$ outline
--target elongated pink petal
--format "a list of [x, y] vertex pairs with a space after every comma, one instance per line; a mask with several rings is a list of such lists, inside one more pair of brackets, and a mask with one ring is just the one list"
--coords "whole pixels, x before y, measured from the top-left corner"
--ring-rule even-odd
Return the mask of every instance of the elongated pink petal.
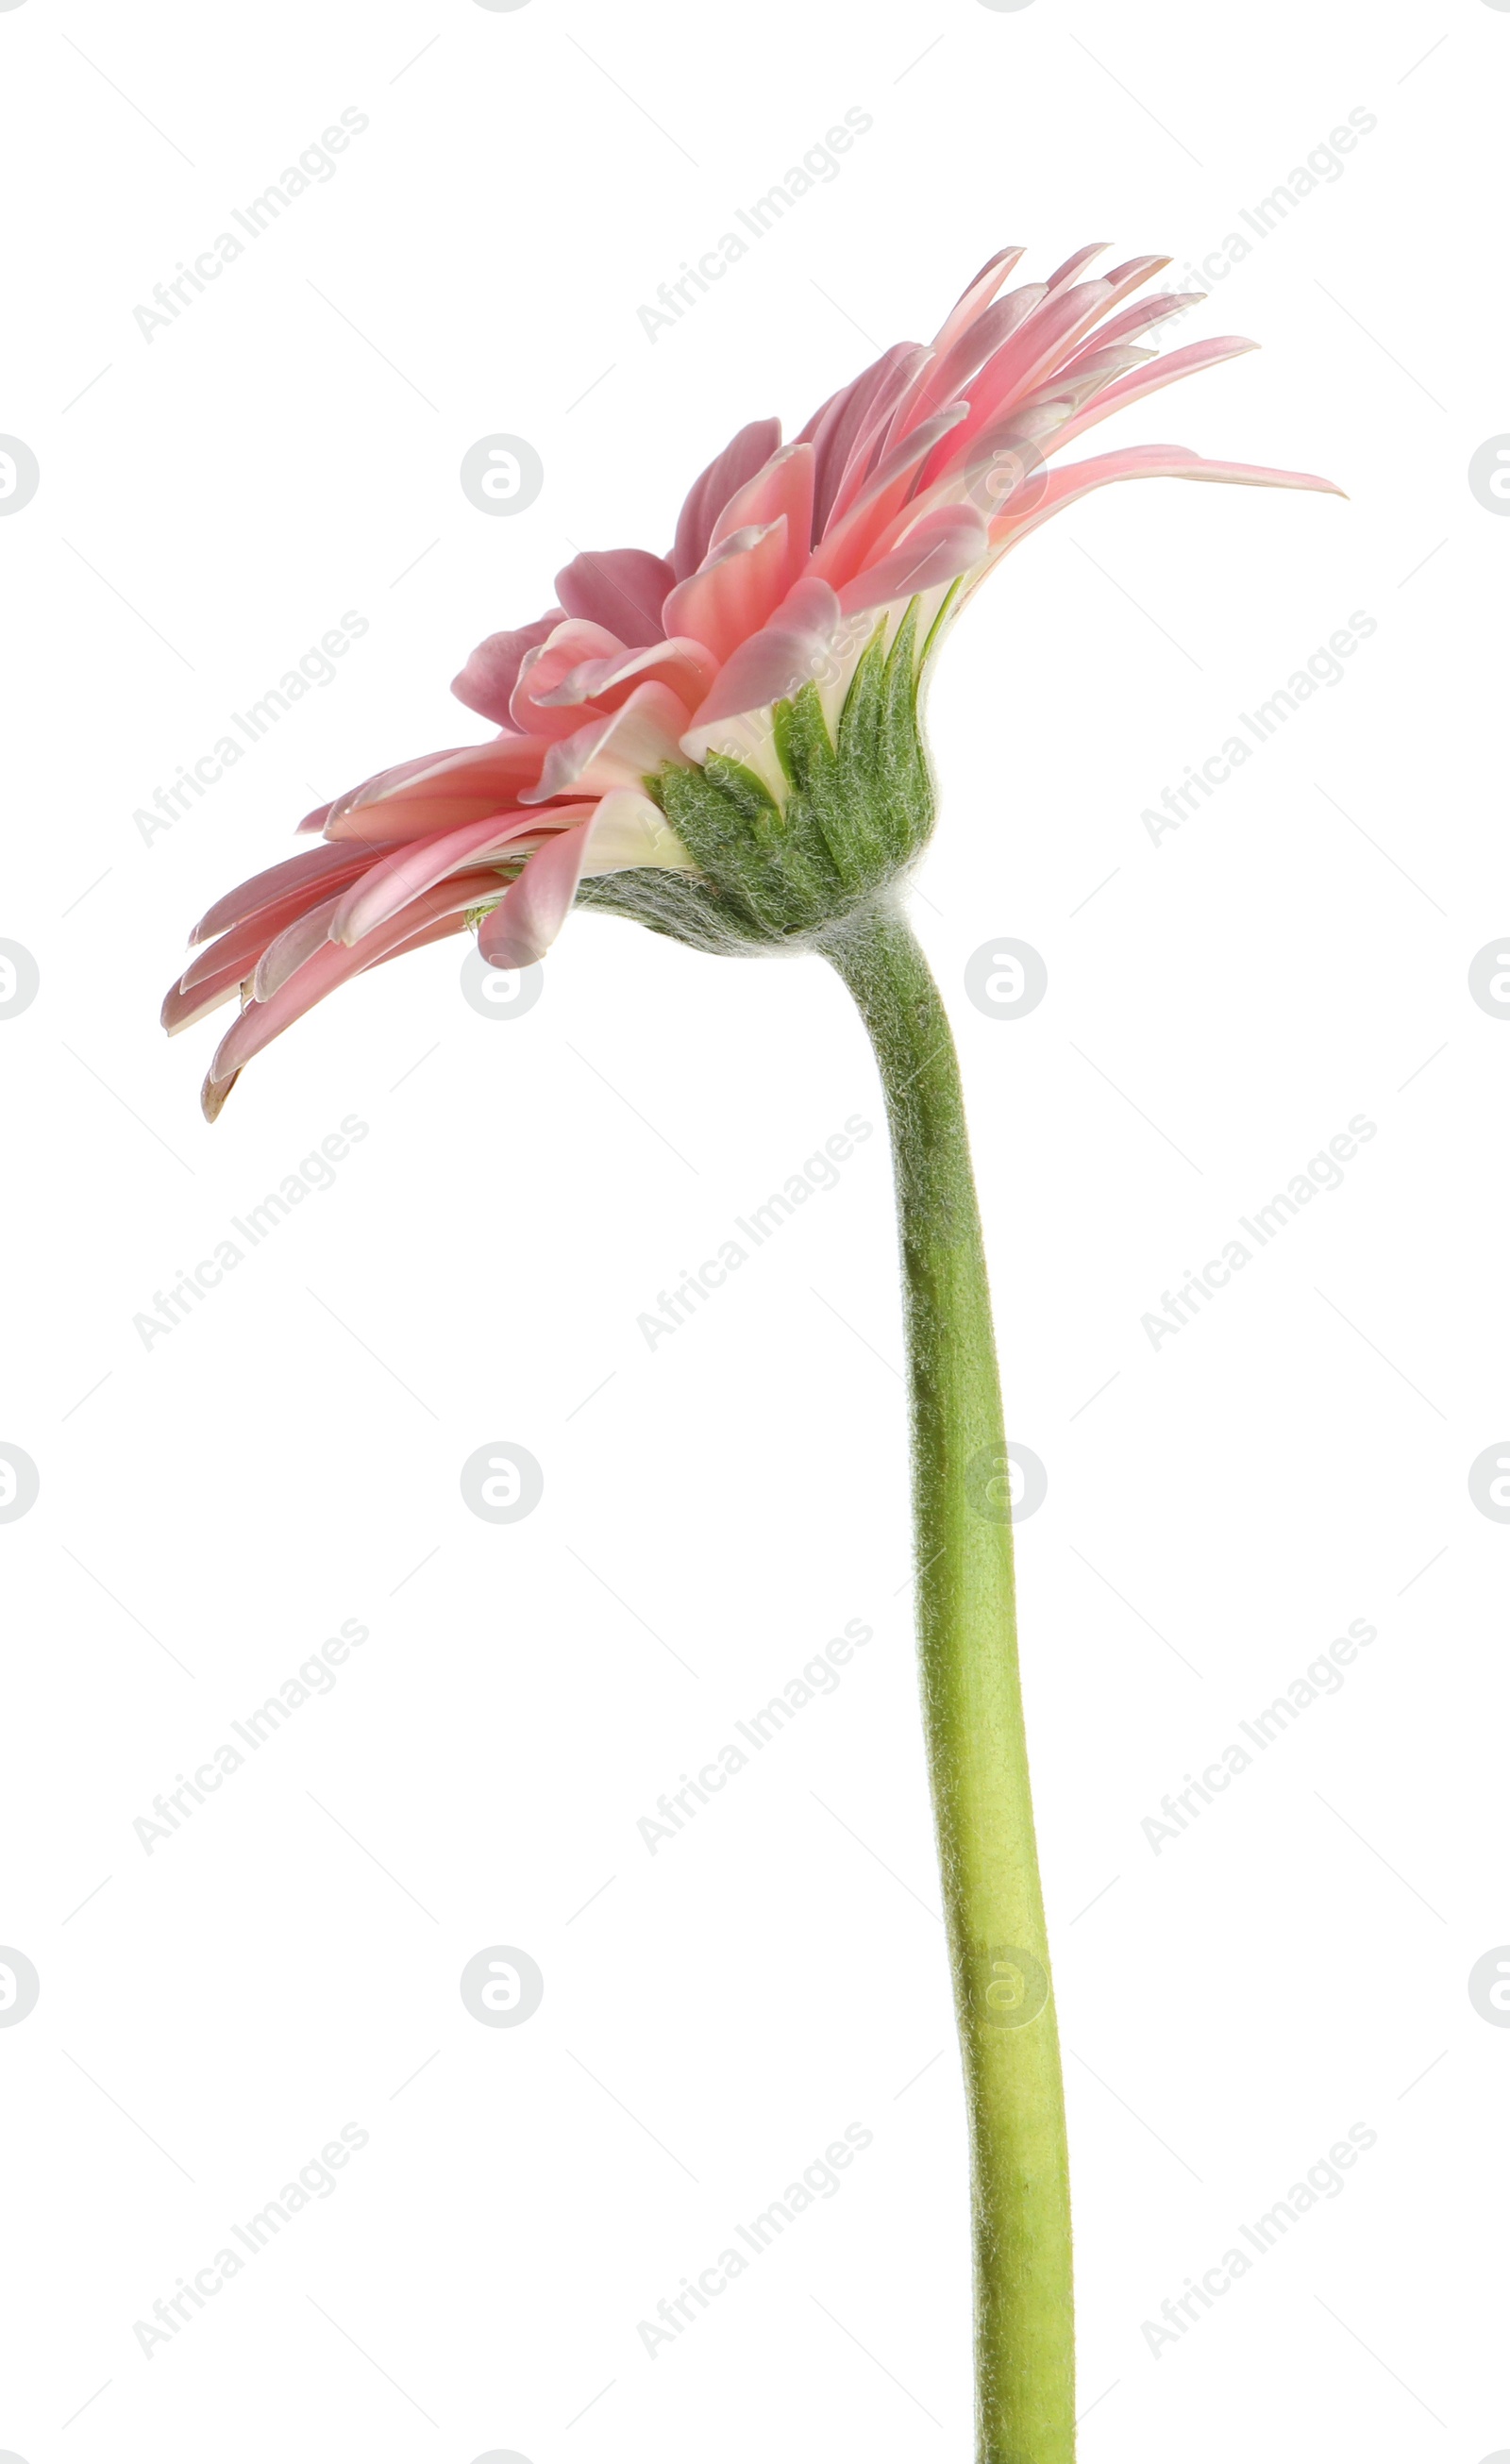
[[1050, 402], [1058, 403], [1067, 415], [1118, 379], [1152, 359], [1156, 355], [1147, 347], [1127, 343], [1104, 349], [1089, 346], [1051, 372], [1041, 383], [1018, 398], [1013, 409], [1024, 409]]
[[161, 1023], [169, 1037], [177, 1035], [238, 996], [244, 978], [241, 968], [232, 962], [206, 975], [192, 988], [173, 985], [164, 998], [160, 1014]]
[[988, 407], [999, 411], [1023, 394], [1058, 364], [1091, 328], [1114, 297], [1109, 283], [1093, 281], [1047, 296], [982, 366], [979, 381], [971, 389], [972, 410], [978, 417]]
[[442, 915], [373, 958], [362, 972], [366, 973], [439, 940], [460, 935], [469, 929], [465, 910]]
[[1089, 243], [1077, 251], [1050, 276], [1045, 287], [1045, 297], [1052, 297], [1079, 281], [1081, 274], [1099, 256], [1105, 253], [1109, 243]]
[[676, 586], [665, 604], [667, 630], [703, 641], [720, 662], [727, 658], [743, 639], [758, 628], [785, 594], [784, 577], [788, 567], [788, 533], [784, 517], [765, 527], [734, 532], [714, 548], [697, 573]]
[[590, 659], [600, 662], [625, 655], [626, 647], [621, 636], [601, 625], [571, 617], [554, 628], [547, 640], [525, 654], [510, 704], [510, 721], [518, 730], [551, 738], [569, 733], [580, 720], [564, 719], [549, 707], [539, 708], [540, 701], [575, 669]]
[[524, 776], [480, 786], [475, 793], [406, 802], [374, 809], [372, 814], [360, 814], [334, 826], [333, 834], [338, 845], [360, 844], [372, 861], [403, 846], [488, 816], [520, 802], [536, 776], [550, 748], [549, 738], [531, 738], [536, 755]]
[[682, 746], [694, 759], [703, 758], [703, 732], [717, 721], [764, 707], [796, 693], [803, 683], [820, 675], [840, 620], [840, 601], [828, 583], [810, 575], [796, 585], [763, 628], [737, 648], [720, 672], [708, 697], [695, 712]]
[[1056, 471], [1025, 517], [1018, 519], [1010, 509], [990, 525], [993, 543], [1015, 543], [1064, 507], [1103, 485], [1138, 477], [1164, 477], [1345, 494], [1336, 484], [1319, 476], [1265, 467], [1209, 461], [1177, 445], [1154, 445], [1122, 450]]
[[1189, 374], [1252, 351], [1258, 345], [1241, 337], [1222, 337], [1199, 342], [1161, 357], [1149, 355], [1145, 367], [1100, 389], [1070, 422], [1059, 440], [1061, 445], [1071, 443], [1088, 429], [1132, 402], [1143, 399]]
[[484, 872], [451, 877], [438, 885], [356, 948], [326, 942], [267, 1002], [252, 1002], [244, 1010], [224, 1038], [210, 1065], [209, 1081], [223, 1088], [249, 1061], [332, 991], [410, 937], [441, 913], [462, 913], [497, 891], [497, 874]]
[[660, 682], [641, 683], [619, 711], [593, 720], [550, 747], [538, 785], [518, 798], [520, 805], [537, 805], [571, 793], [599, 794], [620, 786], [638, 786], [642, 778], [670, 761], [682, 764], [678, 745], [691, 715], [680, 697]]
[[1207, 295], [1200, 293], [1165, 293], [1154, 294], [1124, 310], [1096, 331], [1094, 341], [1098, 349], [1118, 343], [1202, 302]]
[[375, 864], [361, 879], [335, 901], [329, 921], [329, 939], [350, 945], [358, 942], [449, 873], [522, 836], [536, 835], [546, 826], [568, 827], [591, 814], [592, 804], [586, 803], [542, 811], [508, 811], [427, 839]]
[[390, 766], [346, 791], [329, 806], [329, 824], [337, 824], [352, 814], [407, 798], [442, 793], [456, 781], [472, 781], [479, 770], [501, 773], [531, 758], [532, 750], [514, 735], [502, 735], [482, 745], [471, 744], [449, 748]]
[[255, 875], [213, 903], [190, 933], [188, 947], [194, 948], [295, 894], [312, 900], [361, 869], [370, 859], [368, 852], [342, 847], [324, 847], [285, 860]]
[[940, 360], [948, 352], [959, 336], [994, 299], [1001, 285], [1022, 257], [1024, 251], [1021, 247], [1000, 250], [989, 259], [960, 296], [933, 341], [932, 350]]
[[988, 363], [971, 389], [972, 416], [967, 435], [1051, 377], [1060, 366], [1071, 360], [1093, 330], [1096, 349], [1108, 347], [1174, 311], [1175, 299], [1147, 301], [1104, 324], [1100, 321], [1168, 259], [1149, 257], [1131, 260], [1115, 280], [1104, 279], [1048, 294], [1036, 311]]
[[509, 705], [525, 653], [545, 641], [565, 611], [552, 608], [541, 618], [524, 627], [494, 633], [474, 649], [450, 685], [451, 693], [468, 707], [500, 726], [509, 724]]
[[[713, 526], [728, 500], [769, 458], [781, 443], [780, 421], [771, 418], [753, 422], [742, 428], [694, 482], [684, 502], [668, 560], [676, 582], [686, 581], [701, 565], [708, 550]], [[682, 629], [667, 623], [667, 632]]]
[[341, 901], [339, 892], [300, 916], [269, 943], [252, 979], [252, 1001], [263, 1003], [272, 998], [291, 976], [331, 939], [329, 926]]
[[968, 416], [969, 404], [958, 403], [909, 431], [886, 456], [841, 521], [836, 522], [811, 557], [809, 571], [838, 585], [855, 575], [888, 524], [908, 504], [919, 468]]
[[520, 791], [536, 784], [550, 746], [544, 737], [501, 735], [484, 745], [463, 748], [386, 774], [336, 803], [325, 826], [329, 839], [358, 840], [374, 851], [385, 844], [425, 835], [433, 828], [458, 825], [522, 801]]
[[[967, 375], [973, 385], [981, 368], [1036, 312], [1047, 294], [1042, 283], [1023, 285], [992, 303], [943, 351], [937, 346], [917, 359], [896, 399], [870, 455], [869, 470], [911, 429], [948, 407], [961, 394]], [[853, 466], [835, 512], [847, 512], [857, 495]]]
[[322, 907], [333, 893], [327, 882], [322, 889], [313, 886], [258, 910], [253, 915], [201, 949], [180, 978], [177, 989], [186, 996], [214, 978], [228, 975], [228, 981], [250, 978], [269, 942], [314, 907]]
[[930, 510], [886, 557], [859, 574], [838, 592], [842, 615], [848, 617], [952, 581], [989, 554], [990, 541], [985, 524], [973, 507], [962, 505]]
[[846, 514], [856, 497], [873, 474], [893, 437], [898, 421], [918, 393], [921, 381], [933, 364], [934, 354], [925, 346], [906, 345], [889, 354], [881, 383], [877, 386], [835, 486], [824, 527], [826, 533]]
[[851, 457], [863, 436], [869, 436], [875, 403], [886, 394], [897, 367], [912, 365], [920, 346], [903, 342], [886, 351], [848, 385], [833, 396], [813, 427], [811, 438], [815, 451], [815, 495], [812, 543], [816, 545], [835, 518], [838, 494]]
[[1039, 315], [1031, 291], [1010, 295], [987, 307], [947, 353], [926, 371], [912, 395], [893, 423], [892, 437], [907, 434], [917, 425], [958, 400], [1012, 336]]
[[725, 506], [714, 526], [709, 548], [713, 552], [729, 538], [742, 530], [785, 520], [786, 567], [782, 576], [783, 593], [798, 580], [807, 561], [811, 533], [815, 467], [814, 448], [808, 443], [782, 448]]
[[717, 662], [706, 646], [686, 636], [675, 636], [666, 642], [609, 657], [590, 660], [569, 671], [553, 691], [538, 697], [542, 710], [578, 709], [588, 701], [605, 710], [618, 709], [638, 681], [654, 680], [667, 684], [691, 709], [704, 697], [717, 671]]
[[603, 627], [628, 647], [640, 647], [665, 637], [661, 608], [677, 577], [667, 561], [636, 547], [580, 553], [557, 575], [557, 591], [568, 615]]
[[489, 964], [510, 970], [534, 964], [553, 943], [574, 901], [587, 853], [593, 824], [589, 821], [554, 839], [532, 858], [515, 883], [508, 890], [499, 905], [483, 917], [478, 934], [478, 948]]

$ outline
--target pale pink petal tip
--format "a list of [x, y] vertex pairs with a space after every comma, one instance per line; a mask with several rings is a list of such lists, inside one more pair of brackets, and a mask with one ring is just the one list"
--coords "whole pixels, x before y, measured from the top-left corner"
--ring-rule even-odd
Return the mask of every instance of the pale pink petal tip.
[[1230, 484], [1285, 488], [1321, 493], [1330, 493], [1346, 500], [1346, 493], [1336, 483], [1322, 475], [1267, 467], [1218, 461], [1196, 462], [1188, 471], [1175, 474], [1198, 481], [1217, 481]]

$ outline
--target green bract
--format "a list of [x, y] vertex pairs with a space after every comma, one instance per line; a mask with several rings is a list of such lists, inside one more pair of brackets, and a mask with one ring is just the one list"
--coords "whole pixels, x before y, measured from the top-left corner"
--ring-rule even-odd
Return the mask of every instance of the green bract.
[[931, 834], [937, 808], [918, 715], [921, 674], [914, 599], [888, 646], [883, 618], [857, 664], [840, 714], [836, 742], [813, 680], [771, 708], [772, 745], [787, 786], [781, 799], [746, 764], [714, 752], [698, 767], [667, 766], [644, 783], [700, 869], [696, 875], [667, 870], [625, 870], [582, 882], [576, 903], [631, 916], [653, 930], [716, 954], [811, 945], [822, 932], [860, 911], [910, 866]]

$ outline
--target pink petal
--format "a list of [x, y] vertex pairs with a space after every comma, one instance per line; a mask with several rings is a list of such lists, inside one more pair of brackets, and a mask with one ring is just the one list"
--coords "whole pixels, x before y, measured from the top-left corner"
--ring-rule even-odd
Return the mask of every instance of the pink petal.
[[1024, 409], [1052, 402], [1068, 415], [1119, 377], [1150, 362], [1157, 354], [1149, 347], [1127, 343], [1103, 349], [1094, 346], [1100, 339], [1092, 336], [1092, 345], [1082, 350], [1054, 371], [1038, 386], [1019, 396], [1013, 408]]
[[1011, 341], [994, 355], [971, 388], [972, 430], [1020, 398], [1071, 359], [1083, 338], [1095, 328], [1095, 347], [1104, 349], [1172, 312], [1174, 303], [1147, 302], [1104, 325], [1099, 321], [1128, 294], [1169, 260], [1151, 256], [1131, 260], [1115, 280], [1105, 279], [1049, 294]]
[[549, 747], [543, 738], [503, 734], [483, 745], [467, 747], [399, 766], [336, 802], [325, 827], [329, 839], [360, 840], [372, 851], [386, 843], [425, 836], [436, 828], [457, 826], [519, 803], [522, 789], [535, 785]]
[[193, 988], [173, 985], [164, 998], [160, 1014], [162, 1025], [170, 1037], [180, 1033], [237, 996], [244, 978], [242, 969], [233, 962], [204, 976]]
[[609, 712], [621, 707], [633, 684], [643, 679], [667, 683], [691, 710], [704, 697], [717, 670], [717, 662], [704, 645], [685, 636], [676, 636], [666, 642], [587, 662], [570, 671], [551, 693], [539, 696], [542, 710], [579, 709], [588, 701]]
[[1343, 495], [1344, 491], [1324, 477], [1258, 466], [1209, 461], [1175, 444], [1127, 448], [1054, 472], [1027, 517], [1019, 521], [1010, 510], [990, 524], [993, 544], [1014, 544], [1058, 511], [1103, 485], [1140, 476], [1168, 477], [1307, 490]]
[[798, 583], [762, 629], [740, 645], [721, 671], [708, 697], [695, 712], [683, 747], [702, 759], [701, 735], [712, 723], [767, 706], [790, 695], [820, 672], [841, 618], [840, 602], [828, 583], [810, 575]]
[[[760, 469], [781, 443], [780, 421], [767, 418], [744, 426], [698, 477], [685, 500], [677, 525], [675, 543], [668, 557], [676, 582], [684, 581], [698, 569], [706, 556], [714, 524], [731, 495]], [[667, 624], [667, 632], [678, 629]]]
[[589, 815], [594, 807], [585, 803], [553, 809], [548, 815], [537, 811], [502, 813], [440, 835], [381, 860], [357, 884], [335, 902], [329, 921], [329, 939], [350, 945], [360, 940], [452, 870], [524, 835], [538, 835], [544, 825], [564, 826]]
[[575, 899], [594, 824], [590, 820], [550, 841], [533, 857], [499, 904], [480, 921], [478, 948], [489, 964], [510, 970], [534, 964], [553, 943]]
[[1073, 418], [1059, 440], [1061, 445], [1074, 441], [1079, 435], [1115, 411], [1197, 370], [1243, 355], [1258, 346], [1240, 337], [1223, 337], [1193, 344], [1149, 362], [1145, 367], [1104, 387]]
[[235, 982], [251, 977], [270, 941], [314, 907], [324, 908], [332, 894], [327, 885], [323, 898], [309, 888], [257, 911], [253, 915], [202, 949], [181, 976], [176, 990], [187, 996], [214, 979]]
[[546, 641], [525, 654], [510, 705], [511, 723], [521, 732], [552, 738], [567, 733], [580, 721], [562, 718], [554, 711], [537, 707], [539, 700], [576, 668], [587, 661], [611, 659], [624, 654], [625, 645], [620, 636], [600, 625], [570, 617], [555, 627]]
[[859, 570], [874, 541], [908, 502], [919, 468], [942, 442], [969, 414], [969, 404], [958, 403], [917, 427], [888, 452], [843, 519], [834, 525], [810, 560], [810, 570], [839, 585]]
[[368, 851], [342, 847], [324, 847], [284, 861], [255, 875], [216, 901], [193, 928], [187, 944], [192, 949], [296, 895], [306, 902], [360, 871], [371, 858]]
[[628, 647], [640, 647], [665, 637], [660, 610], [676, 578], [667, 561], [637, 547], [579, 554], [557, 577], [557, 590], [567, 615], [603, 627]]
[[807, 561], [812, 526], [815, 459], [812, 444], [797, 444], [781, 449], [727, 503], [714, 525], [710, 544], [711, 553], [738, 531], [770, 525], [783, 518], [786, 524], [787, 568], [783, 577], [783, 592], [796, 582]]
[[742, 641], [758, 628], [785, 594], [789, 556], [787, 524], [783, 517], [764, 528], [734, 532], [720, 544], [694, 575], [677, 585], [667, 600], [665, 612], [668, 633], [689, 634], [706, 645], [721, 664]]
[[979, 382], [971, 388], [972, 410], [977, 415], [1006, 407], [1060, 363], [1115, 299], [1111, 286], [1104, 281], [1085, 283], [1054, 296], [1048, 295], [982, 367]]
[[1051, 297], [1066, 289], [1078, 281], [1081, 275], [1088, 265], [1105, 253], [1109, 244], [1104, 242], [1085, 245], [1069, 257], [1049, 278], [1045, 288], [1045, 296]]
[[466, 911], [462, 911], [439, 917], [374, 958], [365, 973], [429, 944], [463, 933], [468, 930]]
[[930, 511], [887, 556], [845, 584], [838, 594], [842, 614], [847, 617], [952, 581], [989, 555], [990, 539], [981, 517], [971, 506], [950, 506]]
[[681, 763], [678, 742], [691, 716], [685, 703], [665, 685], [651, 681], [638, 686], [619, 711], [594, 719], [549, 748], [538, 785], [519, 795], [520, 805], [537, 805], [573, 792], [601, 794], [616, 787], [638, 787], [645, 777], [670, 761]]
[[501, 727], [508, 723], [510, 701], [525, 653], [546, 640], [564, 611], [555, 608], [525, 627], [496, 632], [474, 649], [449, 689], [462, 703]]
[[990, 258], [961, 295], [933, 341], [932, 348], [936, 357], [942, 359], [964, 331], [994, 299], [1002, 283], [1020, 260], [1024, 253], [1021, 247], [1004, 249]]
[[811, 438], [815, 451], [814, 545], [832, 523], [838, 494], [849, 461], [862, 437], [870, 435], [874, 406], [891, 385], [895, 369], [912, 364], [919, 346], [902, 342], [884, 354], [857, 379], [830, 399], [813, 427]]
[[908, 434], [918, 423], [958, 400], [1011, 336], [1036, 316], [1043, 297], [1038, 286], [1026, 286], [987, 307], [947, 352], [921, 374], [907, 401], [900, 407], [892, 422], [889, 441]]
[[878, 464], [890, 440], [896, 418], [916, 393], [922, 377], [933, 363], [933, 353], [921, 345], [903, 345], [889, 355], [882, 379], [866, 407], [864, 416], [834, 487], [824, 524], [825, 535], [844, 514]]
[[317, 808], [302, 818], [295, 826], [295, 835], [313, 835], [321, 832], [331, 806], [327, 803]]
[[252, 979], [252, 1000], [256, 1002], [267, 1002], [296, 971], [331, 939], [330, 924], [342, 900], [339, 892], [296, 919], [268, 944]]
[[1158, 293], [1126, 309], [1096, 332], [1094, 339], [1097, 349], [1117, 343], [1203, 301], [1207, 294], [1193, 293]]
[[441, 913], [465, 912], [497, 891], [496, 873], [482, 872], [449, 877], [356, 948], [327, 942], [265, 1002], [252, 1002], [240, 1015], [219, 1045], [210, 1066], [209, 1084], [221, 1089], [256, 1054], [333, 990], [403, 944]]

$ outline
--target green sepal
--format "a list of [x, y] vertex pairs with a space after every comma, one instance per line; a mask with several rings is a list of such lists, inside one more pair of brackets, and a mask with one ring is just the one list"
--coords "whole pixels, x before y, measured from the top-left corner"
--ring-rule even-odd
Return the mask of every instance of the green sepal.
[[817, 684], [811, 681], [772, 708], [772, 744], [786, 786], [779, 801], [751, 767], [715, 752], [697, 767], [667, 764], [644, 784], [698, 866], [698, 875], [648, 870], [603, 875], [581, 884], [577, 903], [626, 915], [699, 948], [723, 951], [806, 943], [865, 907], [910, 865], [931, 833], [936, 806], [918, 715], [917, 601], [913, 601], [888, 647], [882, 619], [851, 677], [834, 738]]

